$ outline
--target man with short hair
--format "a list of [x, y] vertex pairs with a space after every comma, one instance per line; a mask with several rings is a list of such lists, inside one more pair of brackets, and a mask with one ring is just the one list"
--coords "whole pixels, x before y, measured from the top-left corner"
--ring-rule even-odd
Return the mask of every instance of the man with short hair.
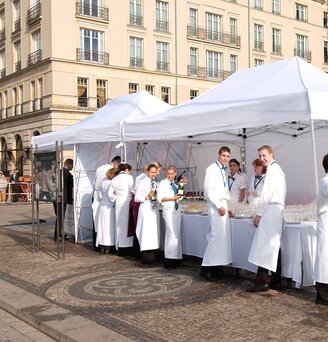
[[253, 223], [256, 229], [248, 259], [248, 261], [258, 266], [256, 279], [254, 285], [246, 290], [249, 292], [257, 292], [266, 291], [270, 289], [269, 285], [270, 281], [269, 271], [276, 272], [283, 224], [283, 220], [286, 192], [286, 184], [285, 175], [281, 168], [275, 160], [272, 148], [268, 145], [264, 145], [258, 149], [260, 159], [262, 163], [267, 169], [263, 188], [256, 213]]
[[223, 273], [223, 269], [222, 265], [226, 265], [232, 262], [231, 251], [231, 243], [229, 221], [228, 207], [227, 202], [230, 198], [226, 171], [230, 156], [230, 149], [224, 145], [218, 152], [218, 161], [210, 165], [206, 170], [204, 185], [204, 189], [205, 197], [208, 201], [208, 213], [210, 224], [210, 228], [208, 234], [208, 244], [204, 255], [200, 273], [206, 280], [211, 281], [218, 279]]

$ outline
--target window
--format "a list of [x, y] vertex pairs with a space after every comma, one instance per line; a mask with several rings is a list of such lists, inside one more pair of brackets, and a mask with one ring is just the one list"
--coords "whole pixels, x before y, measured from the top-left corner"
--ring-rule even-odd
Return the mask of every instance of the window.
[[139, 26], [143, 26], [142, 8], [142, 4], [141, 0], [130, 0], [129, 2], [130, 24], [131, 25]]
[[237, 19], [234, 18], [230, 18], [229, 22], [230, 30], [230, 43], [234, 45], [238, 44], [237, 43]]
[[213, 40], [222, 40], [222, 33], [221, 35], [222, 29], [222, 18], [221, 16], [209, 13], [206, 13], [206, 26], [207, 38]]
[[238, 59], [237, 55], [230, 55], [230, 70], [231, 74], [237, 71], [238, 67]]
[[34, 31], [31, 35], [31, 52], [28, 56], [28, 65], [31, 65], [41, 61], [41, 35], [40, 30], [36, 30], [38, 31]]
[[135, 93], [139, 91], [139, 84], [135, 83], [129, 83], [129, 94]]
[[195, 37], [197, 37], [198, 18], [198, 13], [197, 9], [191, 8], [189, 10], [189, 35]]
[[156, 44], [156, 67], [157, 71], [163, 71], [167, 72], [169, 71], [168, 54], [168, 43], [158, 42]]
[[199, 96], [199, 90], [190, 90], [190, 100], [191, 100]]
[[107, 89], [107, 81], [105, 80], [97, 80], [97, 108], [99, 108], [105, 105], [106, 103], [107, 93], [106, 95]]
[[161, 100], [165, 102], [170, 104], [170, 88], [168, 87], [161, 87]]
[[98, 0], [81, 0], [81, 14], [97, 17], [98, 17], [98, 6], [100, 6], [100, 4], [98, 4]]
[[5, 39], [5, 12], [6, 11], [2, 10], [0, 12], [0, 42], [3, 42]]
[[20, 85], [18, 88], [18, 109], [17, 111], [18, 115], [22, 114], [23, 112], [23, 85]]
[[81, 107], [88, 107], [88, 79], [86, 78], [80, 78], [80, 76], [77, 80], [77, 86], [78, 102], [78, 106]]
[[131, 37], [130, 38], [130, 66], [136, 68], [143, 68], [143, 40], [139, 38]]
[[156, 1], [156, 30], [161, 31], [168, 32], [168, 3], [161, 1]]
[[323, 17], [323, 27], [326, 28], [328, 27], [328, 12], [324, 12]]
[[189, 75], [196, 76], [198, 76], [198, 49], [196, 48], [191, 47], [190, 50], [190, 62], [189, 71]]
[[307, 21], [307, 6], [297, 3], [295, 4], [296, 8], [296, 19], [302, 21]]
[[80, 29], [81, 50], [80, 59], [89, 61], [98, 62], [104, 64], [108, 61], [105, 60], [105, 54], [103, 53], [104, 49], [103, 50], [104, 42], [104, 36], [103, 32], [86, 29]]
[[36, 90], [35, 81], [31, 81], [30, 86], [30, 95], [31, 111], [35, 111], [36, 109]]
[[3, 118], [7, 118], [8, 116], [8, 96], [7, 91], [4, 91], [2, 96], [2, 100], [3, 106], [2, 104], [3, 112]]
[[308, 37], [306, 36], [301, 35], [297, 34], [296, 37], [296, 48], [295, 55], [301, 58], [309, 59], [307, 58], [309, 57], [308, 54], [309, 54], [308, 47]]
[[13, 109], [13, 113], [15, 116], [19, 114], [17, 111], [18, 111], [18, 100], [17, 89], [16, 87], [12, 89], [12, 101]]
[[328, 41], [324, 41], [324, 63], [327, 64], [328, 64]]
[[206, 51], [206, 57], [207, 73], [207, 77], [214, 78], [222, 78], [222, 69], [221, 71], [222, 63], [222, 53], [220, 53], [212, 51]]
[[259, 9], [262, 10], [263, 8], [263, 0], [254, 0], [254, 7], [255, 9]]
[[281, 30], [273, 28], [272, 31], [272, 52], [276, 54], [281, 54]]
[[6, 56], [5, 51], [4, 49], [0, 51], [0, 78], [2, 78], [6, 76]]
[[41, 78], [40, 77], [37, 81], [37, 96], [36, 101], [37, 99], [37, 103], [36, 105], [38, 110], [41, 110], [43, 107], [43, 79]]
[[255, 24], [254, 27], [254, 49], [263, 51], [264, 47], [263, 40], [263, 26], [261, 25]]
[[21, 29], [20, 14], [20, 0], [14, 0], [13, 3], [13, 32], [16, 32], [20, 30]]
[[153, 85], [147, 85], [146, 84], [145, 89], [149, 94], [154, 95], [155, 95], [155, 86]]
[[272, 0], [272, 13], [276, 14], [280, 14], [280, 0]]
[[264, 65], [264, 60], [260, 59], [255, 59], [254, 62], [254, 66], [257, 67], [263, 65]]
[[14, 67], [14, 71], [18, 71], [21, 70], [21, 43], [20, 41], [16, 41], [13, 45], [13, 57]]

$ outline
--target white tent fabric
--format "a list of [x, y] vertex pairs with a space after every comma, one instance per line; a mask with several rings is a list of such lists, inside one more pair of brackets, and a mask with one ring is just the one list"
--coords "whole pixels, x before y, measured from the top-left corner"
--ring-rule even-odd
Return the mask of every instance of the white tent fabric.
[[218, 85], [197, 98], [173, 108], [164, 113], [146, 119], [132, 120], [126, 124], [124, 134], [125, 141], [135, 141], [140, 139], [140, 132], [143, 132], [142, 139], [150, 141], [159, 140], [185, 139], [189, 135], [198, 135], [237, 129], [263, 126], [294, 121], [314, 119], [328, 120], [328, 112], [326, 108], [328, 90], [328, 75], [324, 72], [308, 63], [298, 57], [294, 57], [258, 67], [242, 70], [235, 73]]
[[167, 110], [172, 106], [159, 99], [145, 91], [131, 94], [127, 96], [117, 97], [88, 117], [71, 126], [58, 131], [38, 136], [32, 137], [32, 145], [40, 151], [45, 150], [54, 150], [56, 141], [62, 141], [65, 149], [73, 149], [74, 144], [83, 143], [89, 143], [109, 141], [121, 141], [124, 128], [125, 120], [130, 120], [138, 118], [145, 118]]

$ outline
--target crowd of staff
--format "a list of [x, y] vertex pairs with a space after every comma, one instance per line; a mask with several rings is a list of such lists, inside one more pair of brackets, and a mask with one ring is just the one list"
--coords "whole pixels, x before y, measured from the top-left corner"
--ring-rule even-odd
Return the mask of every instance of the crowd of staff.
[[[279, 265], [280, 261], [280, 243], [284, 222], [284, 212], [286, 192], [286, 182], [285, 175], [275, 158], [271, 146], [265, 145], [258, 149], [258, 158], [253, 161], [254, 175], [248, 180], [246, 175], [241, 172], [238, 160], [230, 158], [230, 149], [226, 146], [221, 147], [218, 153], [218, 160], [206, 169], [204, 184], [204, 189], [210, 226], [207, 237], [208, 241], [199, 274], [208, 281], [215, 281], [225, 275], [223, 267], [232, 263], [229, 217], [233, 216], [229, 208], [229, 203], [244, 202], [252, 203], [256, 208], [253, 224], [255, 233], [247, 261], [255, 264], [258, 268], [254, 284], [245, 291], [252, 292], [263, 292], [273, 288], [280, 289]], [[158, 177], [162, 166], [157, 162], [149, 162], [134, 183], [131, 173], [131, 165], [120, 162], [119, 157], [115, 157], [110, 165], [106, 165], [107, 171], [99, 184], [100, 173], [97, 169], [94, 198], [99, 201], [100, 206], [93, 205], [95, 218], [96, 244], [102, 254], [117, 251], [121, 256], [132, 255], [137, 256], [145, 263], [153, 263], [160, 246], [160, 227], [159, 204], [163, 209], [163, 218], [165, 223], [164, 264], [165, 269], [174, 270], [179, 266], [182, 258], [181, 233], [181, 211], [180, 204], [181, 196], [178, 192], [178, 186], [176, 182], [177, 170], [173, 164], [166, 168], [166, 178], [159, 182]], [[328, 305], [328, 268], [326, 264], [328, 257], [328, 175], [328, 153], [323, 160], [323, 165], [326, 175], [320, 182], [318, 201], [318, 222], [317, 235], [318, 243], [314, 274], [317, 292], [317, 303]], [[101, 189], [98, 198], [97, 190]], [[182, 179], [182, 183], [187, 181]]]

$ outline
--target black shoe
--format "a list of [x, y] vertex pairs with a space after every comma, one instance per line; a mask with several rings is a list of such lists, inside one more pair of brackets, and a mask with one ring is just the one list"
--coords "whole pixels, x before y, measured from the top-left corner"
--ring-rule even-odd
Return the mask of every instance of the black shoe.
[[201, 269], [199, 274], [201, 274], [199, 275], [205, 278], [205, 280], [210, 281], [214, 281], [218, 279], [218, 277], [214, 274], [211, 273], [211, 272]]
[[164, 268], [170, 270], [175, 270], [176, 268], [177, 267], [172, 264], [164, 264]]
[[270, 283], [269, 285], [270, 289], [273, 289], [277, 291], [282, 291], [284, 288], [281, 284], [277, 283]]
[[328, 300], [322, 298], [322, 295], [321, 297], [320, 293], [317, 292], [316, 303], [316, 304], [325, 305], [327, 306], [328, 304]]
[[268, 284], [263, 285], [255, 284], [251, 287], [246, 289], [246, 292], [265, 292], [270, 290], [270, 288]]

